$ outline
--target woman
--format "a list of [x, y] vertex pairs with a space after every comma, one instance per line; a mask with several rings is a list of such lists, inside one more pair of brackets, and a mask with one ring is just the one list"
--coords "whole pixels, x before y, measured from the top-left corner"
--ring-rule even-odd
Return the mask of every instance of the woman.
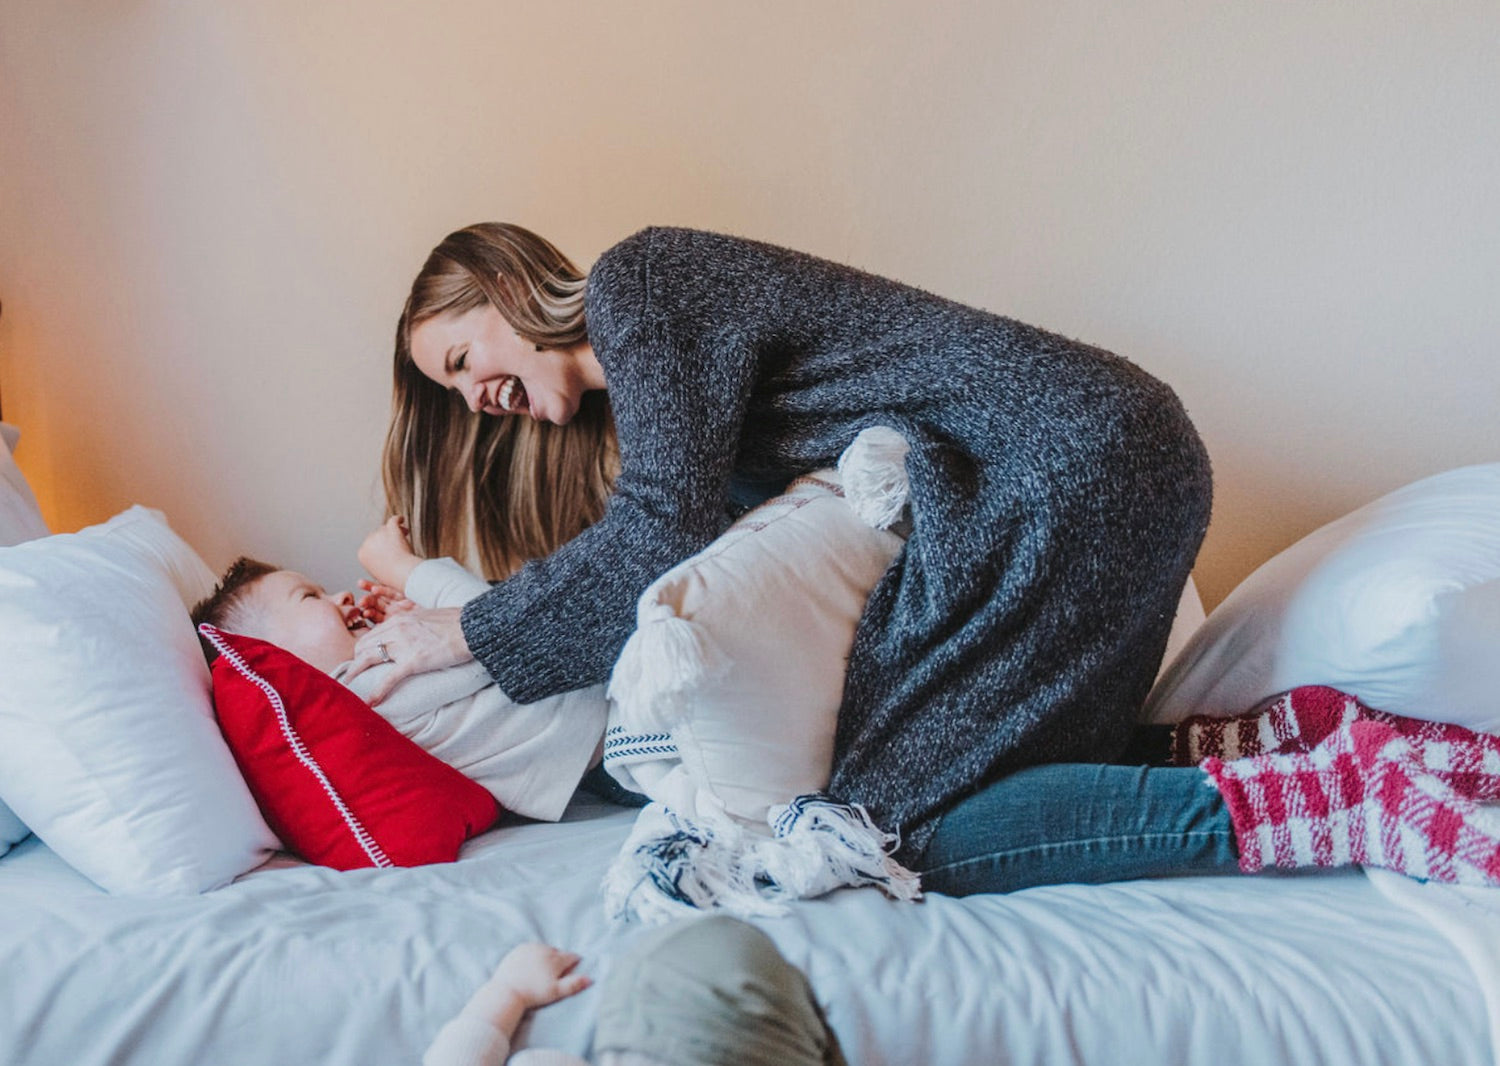
[[[1121, 358], [1029, 326], [798, 252], [711, 233], [649, 228], [606, 251], [585, 279], [552, 245], [518, 227], [487, 223], [454, 233], [436, 248], [416, 280], [396, 332], [396, 411], [385, 459], [391, 509], [411, 515], [419, 552], [450, 551], [471, 498], [480, 553], [505, 580], [461, 611], [404, 614], [365, 635], [357, 648], [361, 667], [393, 657], [392, 686], [408, 675], [476, 657], [510, 697], [525, 702], [603, 681], [634, 625], [636, 598], [654, 577], [705, 546], [721, 531], [734, 482], [774, 483], [831, 463], [862, 428], [884, 423], [907, 438], [912, 531], [905, 550], [872, 594], [851, 650], [831, 788], [901, 835], [903, 860], [920, 858], [938, 818], [985, 782], [1031, 763], [1105, 760], [1123, 745], [1161, 657], [1177, 600], [1207, 525], [1211, 491], [1207, 453], [1172, 390]], [[615, 461], [606, 426], [612, 414], [619, 467], [606, 503], [599, 501]]]

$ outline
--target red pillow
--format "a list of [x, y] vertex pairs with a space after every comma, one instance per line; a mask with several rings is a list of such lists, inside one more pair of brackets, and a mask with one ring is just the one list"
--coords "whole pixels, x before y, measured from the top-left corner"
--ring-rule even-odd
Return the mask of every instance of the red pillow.
[[222, 653], [212, 666], [214, 702], [221, 731], [267, 822], [283, 843], [309, 861], [343, 870], [366, 867], [410, 866], [454, 861], [464, 840], [492, 826], [501, 811], [493, 795], [404, 736], [349, 689], [285, 650], [261, 640], [225, 632], [205, 623], [198, 631]]

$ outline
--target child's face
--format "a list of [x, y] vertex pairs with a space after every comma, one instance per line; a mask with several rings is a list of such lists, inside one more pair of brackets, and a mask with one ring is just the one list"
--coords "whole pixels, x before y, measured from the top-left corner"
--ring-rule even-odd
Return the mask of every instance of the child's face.
[[363, 623], [351, 593], [345, 592], [331, 595], [299, 572], [280, 570], [267, 575], [256, 582], [253, 593], [254, 632], [247, 634], [268, 641], [293, 653], [319, 670], [329, 672], [353, 657], [356, 636]]

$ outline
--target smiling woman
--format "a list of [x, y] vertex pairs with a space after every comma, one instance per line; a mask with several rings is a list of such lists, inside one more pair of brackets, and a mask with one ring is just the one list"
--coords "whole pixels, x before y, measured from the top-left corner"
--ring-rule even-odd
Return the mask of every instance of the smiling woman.
[[[453, 233], [433, 250], [414, 282], [396, 330], [393, 417], [385, 444], [384, 481], [390, 513], [405, 516], [418, 554], [468, 559], [490, 580], [506, 577], [528, 560], [549, 554], [600, 518], [618, 465], [613, 424], [583, 318], [584, 276], [554, 245], [518, 226], [484, 222]], [[531, 418], [491, 417], [526, 412]]]
[[485, 304], [458, 315], [435, 316], [410, 329], [410, 359], [426, 377], [462, 396], [471, 412], [492, 415], [528, 414], [532, 419], [563, 426], [575, 418], [586, 392], [606, 388], [603, 372], [587, 340], [554, 349], [524, 341], [493, 304]]
[[412, 675], [476, 658], [509, 698], [526, 703], [604, 681], [635, 623], [637, 599], [652, 580], [715, 540], [745, 483], [779, 484], [832, 463], [862, 430], [883, 424], [906, 440], [912, 535], [870, 596], [848, 655], [830, 789], [901, 836], [902, 858], [920, 859], [938, 824], [960, 799], [1023, 765], [1104, 759], [1120, 750], [1158, 666], [1180, 593], [1209, 519], [1210, 473], [1203, 445], [1172, 390], [1120, 357], [1079, 342], [811, 255], [729, 235], [650, 227], [605, 251], [585, 278], [554, 246], [521, 227], [488, 222], [449, 235], [418, 273], [397, 329], [395, 417], [385, 452], [389, 510], [409, 518], [417, 553], [430, 556], [472, 527], [497, 583], [454, 617], [407, 611], [358, 638], [353, 673], [393, 658], [373, 701]]

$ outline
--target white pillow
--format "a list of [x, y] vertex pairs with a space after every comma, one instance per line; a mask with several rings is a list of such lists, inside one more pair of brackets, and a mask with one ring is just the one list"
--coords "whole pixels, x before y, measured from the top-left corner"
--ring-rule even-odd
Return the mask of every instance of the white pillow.
[[15, 427], [0, 422], [0, 546], [7, 546], [47, 535], [49, 531], [45, 525], [30, 487], [10, 454], [20, 433]]
[[[29, 486], [11, 455], [20, 434], [16, 427], [0, 422], [0, 548], [47, 535], [48, 531]], [[29, 830], [4, 803], [0, 801], [0, 856], [5, 855], [12, 845], [28, 835]]]
[[1456, 469], [1406, 486], [1306, 536], [1255, 571], [1213, 612], [1154, 687], [1144, 711], [1149, 721], [1172, 722], [1194, 713], [1232, 715], [1299, 685], [1323, 684], [1352, 693], [1371, 706], [1415, 718], [1451, 722], [1487, 732], [1500, 731], [1500, 463]]
[[188, 894], [216, 887], [261, 863], [278, 844], [257, 809], [213, 720], [208, 672], [185, 606], [211, 591], [215, 577], [157, 512], [136, 506], [101, 525], [0, 550], [0, 719], [0, 797], [62, 858], [109, 892], [136, 895]]
[[782, 495], [743, 515], [710, 547], [664, 574], [640, 597], [637, 628], [612, 674], [604, 765], [620, 783], [690, 818], [712, 819], [721, 812], [764, 834], [768, 807], [826, 787], [831, 768], [835, 726], [853, 634], [870, 592], [903, 544], [897, 534], [868, 526], [842, 497], [839, 474], [831, 469], [798, 480]]
[[1163, 676], [1192, 637], [1201, 627], [1206, 619], [1204, 608], [1194, 580], [1190, 573], [1183, 589], [1157, 674], [1157, 681]]

